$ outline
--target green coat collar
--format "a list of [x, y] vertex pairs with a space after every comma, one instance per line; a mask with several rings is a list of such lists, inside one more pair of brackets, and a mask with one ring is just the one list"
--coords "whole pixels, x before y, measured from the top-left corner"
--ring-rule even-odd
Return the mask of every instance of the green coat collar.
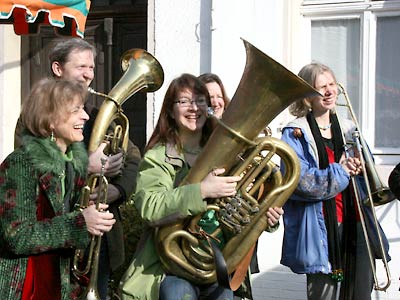
[[[37, 170], [42, 174], [49, 173], [61, 174], [65, 169], [65, 161], [62, 153], [56, 143], [47, 138], [41, 138], [30, 135], [25, 135], [23, 138], [22, 148], [26, 151], [33, 166]], [[71, 144], [68, 148], [66, 152], [72, 152], [73, 159], [72, 162], [74, 168], [80, 175], [85, 175], [87, 166], [88, 158], [86, 150], [83, 143], [79, 142]]]
[[185, 161], [183, 153], [179, 153], [175, 145], [168, 143], [167, 143], [165, 147], [165, 154], [166, 156], [165, 161], [170, 164], [177, 167], [182, 168], [185, 162]]

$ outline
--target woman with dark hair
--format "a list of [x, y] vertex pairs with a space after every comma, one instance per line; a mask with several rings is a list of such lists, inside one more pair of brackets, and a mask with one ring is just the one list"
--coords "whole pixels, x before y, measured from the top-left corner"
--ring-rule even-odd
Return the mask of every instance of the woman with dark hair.
[[183, 74], [172, 81], [166, 93], [156, 128], [148, 143], [144, 157], [140, 164], [136, 191], [134, 199], [136, 207], [141, 217], [150, 225], [144, 233], [136, 254], [130, 266], [121, 282], [122, 299], [161, 299], [165, 300], [176, 299], [211, 299], [226, 300], [233, 299], [233, 292], [229, 289], [218, 286], [218, 283], [201, 285], [194, 284], [186, 279], [170, 274], [165, 274], [154, 244], [154, 227], [189, 216], [203, 215], [200, 222], [203, 228], [215, 227], [218, 221], [213, 211], [206, 211], [207, 198], [216, 198], [230, 196], [236, 194], [236, 186], [239, 176], [218, 176], [224, 173], [225, 169], [216, 169], [211, 172], [199, 183], [180, 186], [180, 182], [188, 173], [190, 168], [195, 162], [210, 134], [209, 120], [206, 116], [206, 110], [210, 103], [210, 99], [206, 86], [195, 76], [188, 74]]
[[[165, 274], [155, 248], [152, 226], [158, 226], [167, 221], [178, 220], [186, 216], [194, 216], [206, 211], [206, 198], [215, 198], [235, 195], [236, 182], [241, 178], [237, 176], [217, 176], [224, 173], [224, 169], [218, 169], [211, 171], [201, 183], [179, 186], [180, 182], [186, 175], [204, 146], [210, 134], [206, 111], [207, 107], [210, 103], [208, 92], [204, 84], [195, 76], [188, 74], [183, 74], [172, 81], [166, 93], [156, 128], [147, 145], [145, 154], [140, 164], [135, 195], [135, 205], [140, 215], [150, 226], [142, 236], [143, 240], [125, 276], [127, 281], [122, 286], [123, 299], [198, 299], [203, 296], [209, 299], [233, 299], [233, 294], [231, 290], [220, 287], [216, 284], [200, 286], [171, 274]], [[211, 216], [206, 222], [213, 223], [217, 222], [215, 216]]]
[[100, 235], [111, 230], [115, 221], [112, 213], [107, 212], [108, 205], [101, 204], [100, 208], [103, 212], [97, 211], [95, 204], [77, 211], [73, 208], [79, 200], [82, 188], [85, 183], [87, 164], [87, 153], [82, 143], [83, 137], [83, 128], [88, 116], [84, 109], [87, 90], [77, 83], [44, 79], [35, 84], [28, 98], [23, 104], [21, 115], [21, 121], [24, 127], [22, 145], [9, 155], [0, 166], [0, 291], [1, 299], [44, 300], [77, 299], [80, 289], [70, 282], [70, 263], [75, 249], [84, 249], [89, 243], [90, 235]]
[[223, 84], [219, 76], [213, 73], [204, 73], [198, 77], [206, 86], [210, 96], [211, 106], [213, 110], [216, 117], [220, 118], [227, 107], [229, 103], [229, 99], [227, 95]]
[[[154, 131], [147, 144], [145, 151], [152, 149], [157, 144], [169, 144], [176, 145], [179, 151], [184, 149], [185, 144], [182, 140], [186, 136], [181, 136], [181, 132], [191, 131], [195, 130], [198, 135], [199, 141], [195, 147], [198, 149], [204, 146], [212, 130], [208, 125], [206, 115], [206, 109], [210, 103], [208, 91], [203, 84], [189, 74], [183, 74], [172, 81], [165, 95], [158, 122]], [[192, 126], [192, 128], [183, 128], [185, 124], [181, 124], [184, 118], [176, 118], [179, 113], [178, 108], [182, 108], [190, 112], [195, 111], [194, 115], [200, 116], [200, 120], [194, 119], [193, 125], [199, 124], [198, 128]], [[198, 99], [202, 101], [191, 101], [191, 95], [199, 95]], [[175, 114], [174, 110], [178, 111]]]
[[[281, 263], [290, 268], [293, 272], [307, 275], [307, 299], [336, 299], [340, 293], [340, 299], [370, 299], [373, 286], [373, 276], [366, 245], [349, 177], [354, 176], [360, 190], [364, 192], [365, 183], [361, 175], [361, 164], [357, 155], [351, 155], [351, 149], [348, 149], [348, 158], [344, 152], [347, 141], [351, 141], [355, 126], [351, 120], [343, 119], [339, 122], [335, 111], [338, 91], [335, 75], [329, 67], [319, 63], [311, 63], [301, 69], [299, 75], [322, 95], [299, 100], [289, 107], [290, 112], [297, 118], [284, 127], [281, 138], [295, 150], [300, 161], [301, 171], [300, 181], [296, 189], [284, 206], [284, 233]], [[371, 206], [361, 205], [362, 212], [365, 217], [370, 237], [378, 234], [373, 225], [371, 217]], [[371, 242], [374, 258], [381, 258], [382, 254], [374, 238]], [[382, 231], [383, 238], [389, 247]]]

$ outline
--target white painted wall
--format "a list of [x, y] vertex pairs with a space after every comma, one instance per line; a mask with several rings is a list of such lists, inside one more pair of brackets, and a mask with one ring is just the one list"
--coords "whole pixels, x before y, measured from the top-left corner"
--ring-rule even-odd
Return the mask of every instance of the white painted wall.
[[21, 96], [20, 75], [20, 37], [14, 33], [12, 25], [0, 25], [0, 162], [14, 149], [14, 130], [20, 111]]
[[156, 124], [165, 92], [172, 79], [183, 73], [187, 73], [198, 74], [200, 69], [200, 51], [199, 30], [201, 7], [201, 0], [195, 0], [190, 1], [180, 0], [166, 1], [158, 0], [153, 1], [149, 1], [148, 11], [149, 15], [148, 26], [149, 30], [148, 35], [149, 44], [147, 49], [154, 54], [160, 62], [164, 70], [165, 80], [163, 86], [154, 95], [150, 95], [147, 104], [148, 111], [147, 116], [148, 121], [147, 132], [147, 136], [150, 136]]
[[[281, 63], [286, 55], [283, 49], [286, 44], [285, 34], [282, 18], [286, 1], [272, 0], [208, 0], [204, 1], [194, 0], [172, 0], [167, 2], [160, 0], [153, 0], [149, 2], [148, 39], [148, 48], [157, 58], [163, 66], [165, 74], [165, 82], [162, 88], [154, 94], [149, 95], [148, 104], [148, 119], [147, 136], [150, 136], [157, 120], [165, 91], [172, 79], [184, 72], [188, 72], [197, 75], [206, 72], [213, 72], [219, 75], [223, 81], [229, 95], [232, 99], [243, 73], [246, 57], [245, 50], [241, 38], [245, 39], [268, 55]], [[179, 13], [175, 8], [180, 6]]]

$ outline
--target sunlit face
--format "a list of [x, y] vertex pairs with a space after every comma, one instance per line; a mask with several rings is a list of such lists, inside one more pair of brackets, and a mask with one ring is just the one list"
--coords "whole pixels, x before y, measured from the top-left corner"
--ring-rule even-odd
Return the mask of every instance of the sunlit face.
[[65, 111], [57, 121], [53, 124], [51, 124], [51, 129], [53, 130], [54, 136], [57, 144], [64, 153], [69, 145], [74, 142], [78, 142], [83, 140], [83, 130], [85, 122], [89, 119], [89, 115], [85, 112], [84, 107], [80, 98], [76, 96], [73, 102], [69, 104]]
[[209, 82], [211, 83], [206, 83], [206, 86], [210, 95], [211, 105], [214, 111], [215, 116], [219, 118], [221, 118], [225, 108], [225, 105], [223, 97], [222, 91], [218, 83], [214, 82]]
[[193, 94], [191, 90], [187, 89], [179, 92], [176, 101], [185, 99], [193, 102], [187, 107], [182, 106], [180, 103], [174, 103], [172, 112], [171, 116], [175, 121], [177, 125], [180, 134], [190, 132], [190, 133], [201, 132], [204, 125], [206, 121], [206, 116], [207, 102], [203, 105], [198, 105], [194, 101], [200, 97], [206, 98], [204, 95], [199, 95]]
[[81, 83], [88, 87], [91, 83], [94, 77], [94, 65], [95, 67], [93, 51], [89, 50], [82, 51], [75, 49], [68, 56], [68, 61], [63, 65], [56, 63], [57, 65], [53, 67], [53, 71], [57, 77], [61, 78], [65, 80], [82, 82]]
[[336, 82], [334, 78], [330, 72], [325, 72], [318, 75], [315, 84], [315, 89], [324, 97], [315, 97], [311, 99], [311, 103], [312, 107], [314, 113], [324, 113], [334, 108], [335, 107], [338, 94], [338, 90]]

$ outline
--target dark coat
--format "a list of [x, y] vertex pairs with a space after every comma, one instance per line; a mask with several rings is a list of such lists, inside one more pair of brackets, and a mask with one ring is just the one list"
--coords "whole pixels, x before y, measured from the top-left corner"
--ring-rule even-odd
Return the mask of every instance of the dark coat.
[[393, 193], [396, 197], [396, 198], [400, 200], [400, 163], [396, 165], [396, 166], [392, 171], [389, 177], [388, 182], [390, 188]]
[[[76, 292], [70, 281], [70, 260], [76, 248], [85, 248], [89, 242], [89, 236], [85, 224], [84, 217], [80, 211], [67, 212], [62, 195], [62, 178], [65, 173], [65, 161], [61, 152], [54, 142], [47, 139], [25, 136], [23, 140], [23, 145], [10, 154], [3, 162], [0, 167], [0, 294], [2, 299], [20, 299], [26, 272], [28, 258], [32, 256], [36, 257], [56, 250], [60, 255], [60, 274], [62, 299], [74, 299], [73, 293]], [[86, 176], [87, 162], [87, 154], [82, 143], [74, 143], [69, 148], [73, 155], [72, 165], [74, 170], [73, 185], [71, 196], [74, 201], [78, 199]], [[51, 212], [52, 218], [38, 220], [39, 203], [45, 203]]]

